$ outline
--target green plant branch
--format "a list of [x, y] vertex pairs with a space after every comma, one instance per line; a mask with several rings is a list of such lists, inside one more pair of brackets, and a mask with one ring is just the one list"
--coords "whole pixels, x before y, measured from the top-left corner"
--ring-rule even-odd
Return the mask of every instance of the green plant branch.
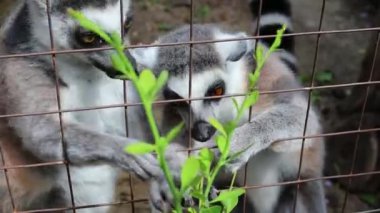
[[[230, 157], [230, 145], [233, 134], [244, 114], [249, 108], [257, 102], [259, 98], [259, 94], [256, 88], [262, 69], [270, 54], [277, 50], [281, 43], [281, 39], [285, 30], [285, 26], [280, 30], [278, 30], [275, 41], [267, 51], [263, 47], [259, 45], [253, 57], [256, 59], [257, 65], [254, 72], [249, 74], [249, 93], [245, 96], [241, 105], [233, 98], [233, 102], [236, 108], [237, 112], [235, 119], [224, 125], [215, 120], [210, 120], [210, 123], [217, 129], [219, 133], [216, 138], [216, 142], [221, 153], [221, 155], [216, 164], [212, 169], [211, 165], [214, 157], [211, 151], [207, 149], [203, 149], [197, 157], [189, 157], [182, 168], [181, 177], [181, 190], [176, 187], [173, 176], [165, 157], [166, 151], [169, 144], [179, 133], [183, 127], [183, 123], [175, 127], [164, 137], [161, 136], [153, 112], [152, 105], [155, 100], [157, 94], [167, 82], [168, 76], [168, 72], [162, 71], [157, 79], [151, 70], [143, 70], [138, 76], [131, 63], [124, 53], [124, 45], [120, 36], [118, 33], [108, 34], [97, 25], [85, 17], [82, 13], [69, 9], [68, 12], [84, 28], [97, 35], [115, 49], [115, 54], [111, 55], [111, 58], [114, 68], [122, 73], [121, 79], [131, 80], [136, 89], [140, 97], [154, 141], [154, 145], [142, 142], [133, 144], [125, 148], [129, 154], [146, 154], [152, 152], [156, 152], [159, 163], [174, 199], [175, 213], [182, 213], [182, 207], [181, 202], [184, 193], [191, 192], [193, 197], [199, 198], [199, 203], [198, 208], [199, 212], [208, 212], [212, 213], [229, 212], [237, 205], [238, 197], [246, 192], [242, 189], [234, 189], [233, 187], [237, 173], [235, 172], [229, 189], [221, 191], [218, 197], [210, 201], [209, 197], [212, 186], [221, 169], [232, 159], [238, 156], [242, 151], [234, 154]], [[187, 210], [192, 213], [198, 212], [193, 207]], [[222, 202], [224, 208], [215, 203]]]
[[[267, 60], [272, 53], [278, 49], [281, 44], [281, 40], [284, 32], [285, 32], [286, 26], [284, 26], [279, 30], [277, 31], [277, 35], [274, 42], [269, 49], [265, 52], [263, 46], [259, 45], [256, 50], [255, 55], [257, 65], [254, 72], [249, 75], [249, 85], [250, 91], [244, 98], [242, 105], [239, 105], [235, 99], [233, 99], [234, 104], [237, 109], [237, 114], [234, 120], [231, 121], [224, 125], [220, 124], [215, 120], [210, 120], [210, 123], [218, 130], [219, 134], [216, 139], [218, 147], [221, 152], [221, 156], [212, 172], [210, 180], [207, 182], [207, 186], [205, 192], [207, 196], [210, 192], [211, 188], [217, 176], [222, 168], [228, 161], [231, 140], [238, 123], [239, 123], [244, 114], [245, 111], [249, 109], [258, 101], [259, 97], [259, 93], [256, 87], [263, 68]], [[236, 172], [235, 172], [230, 186], [229, 191], [231, 191], [236, 177]], [[220, 140], [224, 139], [226, 144], [222, 147]], [[208, 208], [209, 202], [208, 200], [206, 203]]]
[[[155, 120], [152, 108], [152, 102], [154, 101], [154, 97], [157, 92], [164, 83], [160, 82], [160, 78], [158, 82], [157, 82], [152, 73], [144, 75], [145, 78], [137, 76], [131, 63], [124, 53], [124, 46], [119, 34], [115, 33], [109, 35], [93, 22], [85, 17], [82, 13], [69, 9], [68, 12], [74, 19], [78, 21], [81, 26], [99, 36], [116, 50], [116, 54], [112, 55], [111, 57], [114, 67], [124, 75], [128, 79], [132, 81], [139, 95], [148, 120], [149, 125], [154, 138], [155, 146], [151, 148], [148, 144], [144, 144], [144, 149], [147, 151], [154, 151], [157, 153], [159, 164], [162, 169], [170, 190], [173, 195], [175, 204], [175, 209], [177, 213], [182, 213], [182, 208], [181, 203], [182, 197], [175, 185], [173, 176], [165, 159], [165, 151], [169, 142], [166, 138], [161, 138], [157, 124]], [[154, 81], [155, 85], [148, 92], [145, 88], [149, 85], [143, 85], [143, 80], [148, 81]], [[145, 154], [144, 151], [139, 150], [138, 154]], [[142, 145], [141, 143], [136, 145]], [[168, 80], [166, 79], [162, 78], [164, 80]]]
[[164, 175], [168, 183], [170, 190], [173, 195], [175, 204], [175, 208], [178, 213], [182, 212], [182, 208], [181, 204], [182, 196], [179, 192], [175, 185], [173, 175], [172, 175], [169, 167], [165, 159], [165, 156], [167, 144], [166, 139], [160, 137], [160, 136], [156, 121], [155, 121], [152, 108], [152, 103], [149, 103], [151, 102], [144, 100], [146, 101], [142, 101], [145, 110], [149, 125], [153, 134], [154, 139], [156, 146], [156, 151], [158, 158], [159, 164], [162, 169], [164, 173]]

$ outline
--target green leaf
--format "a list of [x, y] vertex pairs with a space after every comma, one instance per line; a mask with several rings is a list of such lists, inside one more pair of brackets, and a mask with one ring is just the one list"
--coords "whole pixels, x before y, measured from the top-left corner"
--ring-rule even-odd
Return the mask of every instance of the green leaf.
[[254, 74], [250, 73], [249, 76], [249, 86], [252, 90], [255, 86], [256, 87], [257, 84], [259, 80], [261, 72], [260, 71], [256, 71]]
[[361, 200], [362, 200], [366, 203], [370, 204], [370, 205], [374, 206], [378, 203], [379, 199], [377, 195], [376, 197], [376, 194], [365, 193], [367, 194], [363, 194], [359, 196]]
[[258, 101], [259, 97], [259, 93], [256, 89], [255, 91], [251, 92], [246, 98], [243, 103], [243, 107], [241, 107], [245, 110], [248, 109], [254, 104]]
[[192, 191], [191, 196], [197, 199], [202, 201], [206, 200], [206, 196], [200, 191], [194, 191], [196, 190]]
[[150, 97], [148, 98], [152, 98], [151, 95], [152, 89], [155, 87], [156, 83], [156, 79], [152, 71], [148, 69], [144, 69], [141, 73], [138, 80], [139, 84], [145, 95], [149, 95]]
[[229, 213], [232, 212], [233, 209], [237, 206], [239, 198], [238, 200], [238, 197], [235, 197], [222, 201], [222, 203], [224, 207], [225, 212]]
[[277, 30], [277, 32], [275, 40], [272, 45], [270, 49], [270, 52], [272, 52], [279, 48], [282, 42], [282, 38], [284, 33], [286, 29], [286, 25], [283, 25], [281, 29]]
[[207, 148], [203, 148], [200, 152], [199, 157], [200, 155], [200, 159], [210, 161], [208, 162], [212, 162], [214, 156], [212, 151]]
[[194, 157], [189, 157], [186, 161], [182, 169], [181, 176], [181, 190], [182, 192], [186, 191], [191, 184], [196, 178], [198, 175], [200, 168], [199, 160]]
[[166, 71], [162, 71], [159, 76], [157, 80], [156, 84], [153, 90], [154, 92], [154, 96], [156, 96], [156, 95], [166, 84], [169, 77], [169, 72], [165, 70]]
[[219, 121], [214, 118], [211, 118], [209, 121], [210, 124], [218, 131], [224, 136], [227, 137], [227, 134], [223, 126]]
[[126, 75], [126, 72], [125, 67], [122, 61], [122, 60], [119, 55], [115, 53], [111, 55], [111, 60], [114, 68], [122, 73]]
[[236, 188], [238, 189], [228, 190], [221, 191], [221, 192], [218, 197], [211, 201], [210, 203], [223, 202], [223, 201], [239, 197], [245, 193], [245, 190], [240, 188]]
[[227, 155], [229, 154], [224, 152], [228, 151], [227, 152], [230, 150], [226, 149], [227, 141], [227, 139], [221, 135], [218, 135], [216, 138], [216, 143], [218, 147], [218, 148], [222, 155]]
[[202, 173], [206, 176], [208, 176], [210, 173], [211, 164], [213, 160], [213, 152], [210, 150], [206, 148], [204, 148], [200, 151], [199, 158]]
[[234, 97], [233, 96], [232, 100], [235, 108], [238, 113], [240, 109], [240, 108], [236, 98]]
[[90, 20], [82, 13], [73, 9], [69, 8], [67, 11], [70, 16], [74, 19], [84, 28], [98, 35], [109, 44], [113, 44], [112, 40], [109, 35], [102, 30], [97, 24]]
[[166, 137], [166, 141], [169, 143], [173, 141], [176, 138], [183, 128], [185, 124], [186, 123], [182, 122], [176, 126], [172, 129], [170, 130]]
[[264, 61], [264, 46], [263, 46], [260, 44], [258, 44], [255, 54], [256, 56], [256, 61], [258, 65], [263, 63]]
[[114, 44], [118, 46], [123, 49], [124, 49], [123, 42], [120, 34], [116, 32], [112, 32], [114, 33], [111, 33], [111, 38]]
[[333, 73], [331, 71], [327, 70], [319, 72], [318, 72], [315, 77], [316, 81], [320, 84], [322, 85], [328, 83], [330, 83], [333, 79]]
[[197, 213], [197, 211], [193, 208], [189, 208], [187, 209], [189, 213]]
[[209, 208], [205, 209], [201, 209], [200, 212], [201, 213], [222, 213], [223, 208], [222, 207], [217, 205], [218, 206], [213, 206]]
[[135, 143], [131, 144], [126, 147], [125, 148], [125, 152], [129, 153], [130, 154], [140, 155], [149, 153], [155, 151], [156, 147], [154, 145], [143, 142], [138, 142], [140, 143]]

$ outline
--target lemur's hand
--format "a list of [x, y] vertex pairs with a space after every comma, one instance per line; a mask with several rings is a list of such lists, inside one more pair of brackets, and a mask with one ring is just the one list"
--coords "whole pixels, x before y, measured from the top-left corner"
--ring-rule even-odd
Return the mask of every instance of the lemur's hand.
[[112, 159], [116, 164], [118, 166], [122, 169], [135, 173], [140, 179], [147, 180], [149, 179], [163, 176], [163, 173], [160, 167], [156, 158], [153, 154], [138, 155], [134, 155], [125, 153], [123, 148], [122, 146], [120, 147], [115, 149], [115, 150], [112, 154]]
[[[174, 203], [172, 194], [170, 193], [170, 189], [166, 181], [164, 180], [153, 180], [152, 182], [151, 180], [150, 191], [150, 205], [153, 213], [154, 212], [171, 212], [174, 208]], [[186, 208], [193, 207], [197, 205], [197, 200], [194, 200], [191, 196], [187, 195], [184, 195], [184, 196], [181, 203], [184, 211], [186, 212]], [[212, 187], [211, 191], [209, 196], [211, 200], [215, 199], [218, 195], [218, 190], [214, 187]]]
[[231, 160], [226, 164], [225, 169], [230, 172], [235, 172], [248, 162], [250, 158], [268, 147], [271, 143], [266, 143], [265, 130], [260, 133], [259, 132], [256, 125], [253, 123], [248, 123], [244, 125], [237, 128], [234, 133], [231, 140], [230, 155]]
[[[152, 212], [170, 212], [174, 208], [173, 205], [174, 204], [172, 195], [168, 184], [164, 176], [155, 178], [151, 181], [150, 190], [150, 203]], [[184, 151], [188, 148], [176, 143], [171, 143], [166, 150], [166, 160], [170, 168], [171, 173], [175, 179], [175, 183], [179, 189], [180, 185], [180, 175], [182, 170], [182, 166], [185, 162], [188, 157], [188, 151]], [[191, 199], [187, 196], [184, 200], [185, 206], [191, 205]]]
[[[169, 186], [166, 180], [162, 179], [160, 180], [153, 180], [151, 181], [150, 190], [150, 205], [153, 213], [154, 212], [172, 212], [173, 209], [174, 211], [174, 204], [173, 195], [171, 194]], [[181, 203], [184, 209], [183, 208], [184, 212], [188, 207], [194, 206], [194, 202], [192, 198], [190, 196], [186, 195], [185, 195], [182, 202]]]

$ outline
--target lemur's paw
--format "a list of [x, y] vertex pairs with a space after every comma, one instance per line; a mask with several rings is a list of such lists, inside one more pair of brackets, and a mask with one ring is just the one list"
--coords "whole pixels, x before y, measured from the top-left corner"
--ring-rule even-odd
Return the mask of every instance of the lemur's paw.
[[[170, 212], [175, 209], [174, 204], [174, 199], [169, 186], [165, 180], [153, 180], [152, 182], [151, 180], [150, 197], [150, 205], [153, 213], [154, 212]], [[194, 201], [190, 196], [185, 195], [182, 200], [181, 204], [184, 209], [183, 208], [184, 212], [186, 208], [194, 206], [195, 202]]]

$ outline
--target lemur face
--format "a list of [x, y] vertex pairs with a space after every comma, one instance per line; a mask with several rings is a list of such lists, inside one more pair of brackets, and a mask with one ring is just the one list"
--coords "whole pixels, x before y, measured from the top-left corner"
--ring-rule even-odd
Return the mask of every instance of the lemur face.
[[[192, 137], [197, 141], [204, 142], [209, 140], [215, 134], [215, 129], [208, 123], [211, 118], [215, 118], [221, 122], [225, 123], [233, 119], [236, 115], [236, 111], [231, 97], [221, 97], [224, 96], [230, 96], [244, 93], [246, 89], [247, 72], [248, 70], [244, 60], [240, 61], [234, 62], [227, 62], [221, 67], [213, 67], [193, 74], [191, 78], [191, 98], [198, 99], [190, 102], [186, 101], [175, 103], [172, 104], [187, 124], [189, 124], [189, 113], [191, 110], [192, 116], [191, 125]], [[178, 76], [170, 76], [167, 86], [164, 90], [164, 98], [168, 100], [183, 99], [188, 99], [190, 96], [189, 91], [190, 75], [187, 73], [186, 75]], [[241, 97], [234, 97], [239, 103], [243, 102]]]
[[[108, 33], [112, 33], [116, 32], [120, 34], [124, 33], [124, 40], [127, 45], [129, 42], [127, 35], [132, 23], [131, 0], [123, 0], [123, 9], [121, 12], [121, 5], [119, 0], [106, 0], [88, 1], [66, 0], [50, 0], [51, 22], [52, 30], [54, 37], [54, 41], [55, 49], [63, 50], [80, 49], [86, 49], [99, 48], [107, 46], [104, 40], [95, 34], [84, 29], [67, 14], [67, 9], [70, 8], [80, 11], [88, 18], [97, 24]], [[50, 47], [50, 38], [48, 30], [49, 28], [48, 18], [46, 14], [47, 5], [45, 0], [32, 0], [29, 5], [33, 9], [30, 11], [34, 21], [34, 36], [48, 47]], [[110, 61], [110, 56], [113, 51], [90, 51], [86, 53], [77, 53], [70, 59], [74, 62], [84, 62], [96, 67], [105, 72], [109, 75], [116, 74], [112, 68]], [[126, 55], [130, 55], [128, 51]]]
[[[166, 87], [163, 92], [164, 98], [168, 100], [183, 99], [194, 98], [203, 100], [186, 101], [172, 103], [174, 108], [187, 124], [192, 124], [187, 128], [191, 128], [193, 138], [197, 141], [204, 142], [212, 138], [215, 133], [215, 129], [207, 122], [213, 117], [221, 122], [227, 122], [233, 119], [236, 115], [236, 111], [231, 97], [227, 98], [219, 97], [244, 93], [247, 88], [248, 74], [252, 69], [252, 64], [247, 55], [251, 50], [251, 42], [244, 41], [233, 41], [218, 43], [198, 44], [194, 44], [192, 48], [192, 66], [190, 74], [190, 49], [189, 45], [149, 48], [137, 50], [133, 52], [136, 59], [142, 68], [152, 68], [156, 74], [164, 70], [168, 70], [170, 76]], [[240, 33], [226, 33], [211, 25], [195, 25], [193, 34], [196, 41], [242, 38], [246, 35]], [[166, 43], [185, 42], [189, 40], [189, 28], [185, 27], [168, 34], [160, 39], [157, 43]], [[242, 102], [242, 97], [235, 97], [238, 102]], [[192, 114], [191, 123], [189, 115], [190, 110]], [[191, 96], [189, 92], [191, 82]]]

